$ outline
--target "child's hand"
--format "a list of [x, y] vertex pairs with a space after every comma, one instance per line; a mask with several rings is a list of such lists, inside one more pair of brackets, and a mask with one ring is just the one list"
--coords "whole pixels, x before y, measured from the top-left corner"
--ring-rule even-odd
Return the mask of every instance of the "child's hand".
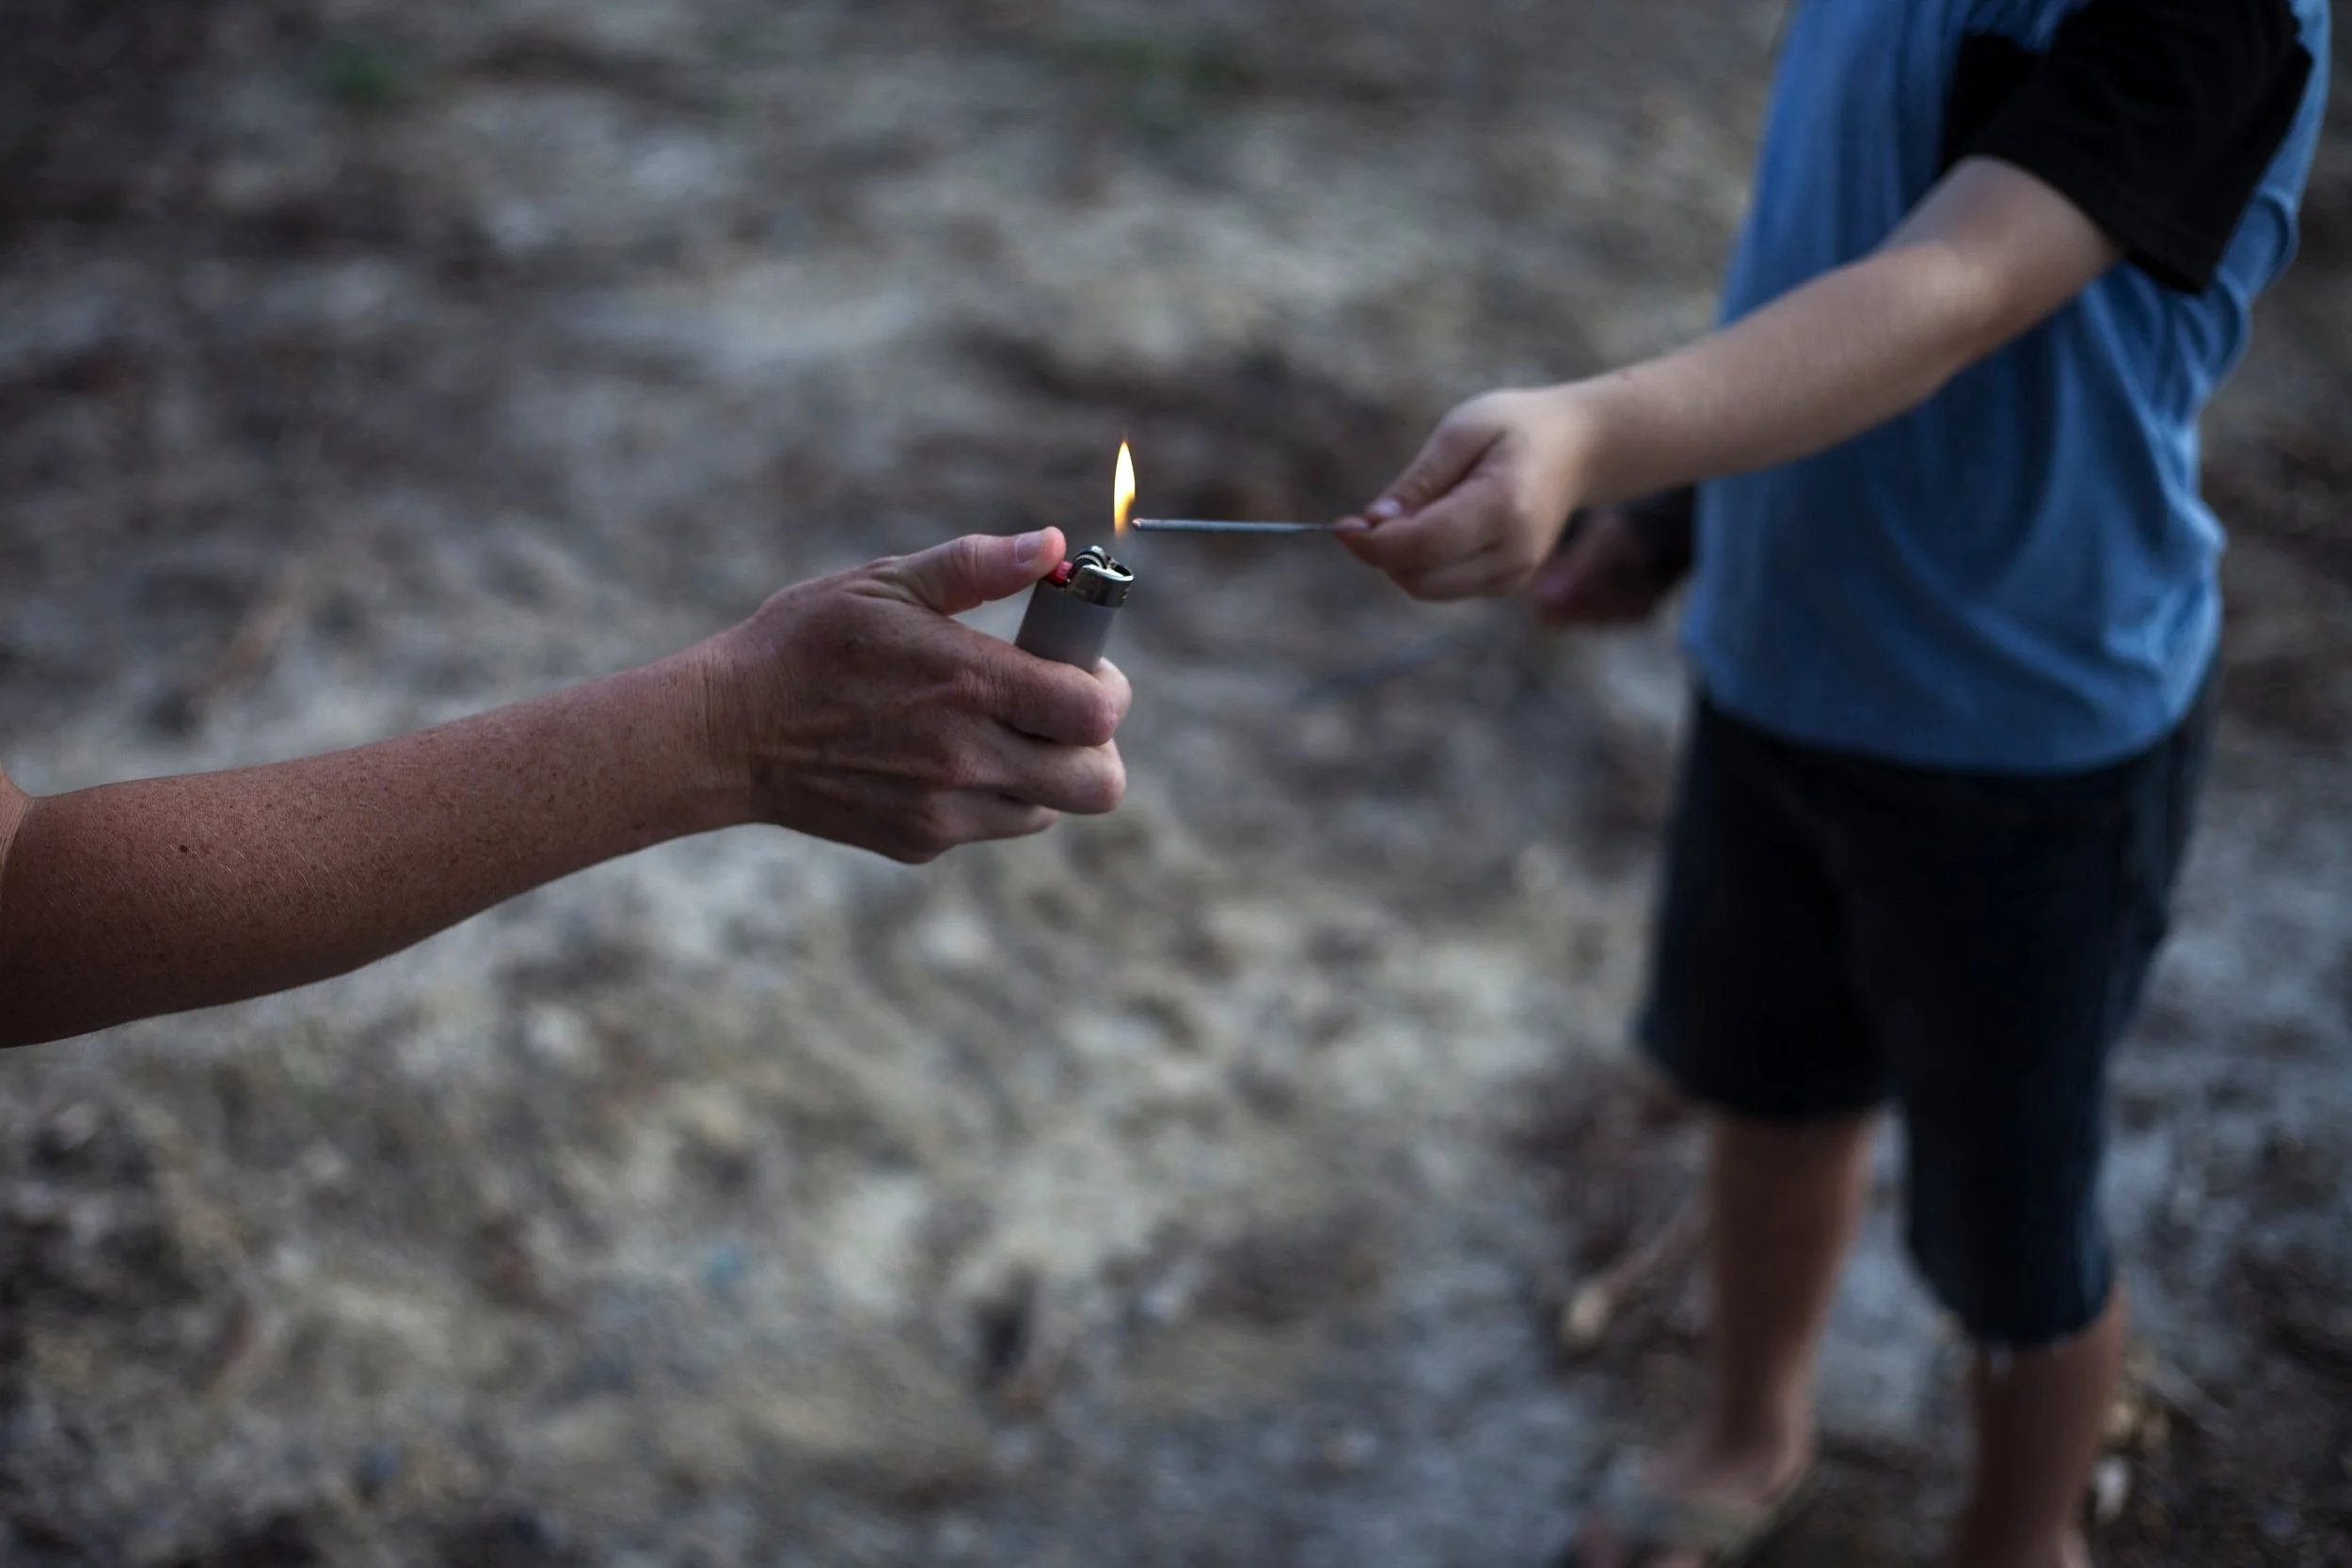
[[1491, 392], [1465, 404], [1443, 420], [1413, 463], [1362, 515], [1342, 520], [1336, 535], [1356, 556], [1387, 573], [1415, 597], [1435, 601], [1509, 594], [1526, 585], [1557, 541], [1571, 510], [1582, 500], [1585, 427], [1566, 388]]

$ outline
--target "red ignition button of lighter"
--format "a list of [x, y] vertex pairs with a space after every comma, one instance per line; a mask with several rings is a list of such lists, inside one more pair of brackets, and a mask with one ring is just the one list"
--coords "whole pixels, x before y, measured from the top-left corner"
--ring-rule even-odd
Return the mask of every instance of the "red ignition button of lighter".
[[1097, 546], [1089, 546], [1034, 586], [1015, 644], [1038, 657], [1092, 671], [1104, 657], [1118, 611], [1135, 582], [1134, 573]]

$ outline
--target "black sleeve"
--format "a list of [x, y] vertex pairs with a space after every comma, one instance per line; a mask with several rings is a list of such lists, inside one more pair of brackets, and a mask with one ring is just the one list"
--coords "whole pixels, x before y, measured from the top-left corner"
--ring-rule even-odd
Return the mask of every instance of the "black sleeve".
[[[1950, 110], [1963, 123], [1947, 126], [1947, 154], [1990, 156], [2021, 167], [2056, 187], [2119, 243], [2135, 263], [2166, 286], [2192, 293], [2209, 285], [2249, 199], [2297, 116], [2313, 64], [2289, 0], [2088, 0], [2059, 25], [2047, 55], [2016, 58], [1990, 103], [1981, 86], [1956, 80]], [[1964, 48], [1961, 74], [1970, 74]]]

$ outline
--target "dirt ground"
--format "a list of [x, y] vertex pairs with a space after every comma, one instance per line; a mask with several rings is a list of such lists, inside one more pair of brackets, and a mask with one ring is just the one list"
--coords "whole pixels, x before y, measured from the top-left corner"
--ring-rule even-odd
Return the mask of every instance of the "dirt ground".
[[[1144, 577], [1118, 649], [1138, 689], [1122, 813], [914, 872], [772, 832], [692, 841], [571, 879], [344, 982], [0, 1060], [0, 1562], [202, 1568], [327, 1564], [1535, 1564], [1562, 1539], [1580, 1486], [1689, 1408], [1699, 1316], [1686, 1269], [1638, 1298], [1572, 1355], [1553, 1325], [1580, 1281], [1666, 1222], [1692, 1185], [1692, 1134], [1639, 1094], [1622, 1054], [1682, 695], [1668, 628], [1591, 641], [1538, 636], [1509, 607], [1416, 608], [1321, 544], [1159, 540], [1121, 547]], [[664, 653], [739, 616], [782, 581], [976, 528], [1105, 531], [1114, 445], [1132, 438], [1150, 510], [1281, 517], [1359, 504], [1456, 395], [1606, 363], [1698, 329], [1741, 200], [1778, 0], [1143, 5], [1140, 0], [6, 0], [0, 103], [0, 752], [35, 791], [313, 752], [437, 720]], [[2304, 258], [2213, 431], [2213, 490], [2236, 531], [2222, 750], [2173, 944], [2118, 1076], [2112, 1197], [2144, 1341], [2101, 1555], [2113, 1565], [2352, 1562], [2352, 135], [2324, 155]], [[1891, 1157], [1824, 1375], [1831, 1489], [1771, 1563], [1904, 1564], [1931, 1553], [1959, 1481], [1955, 1350], [1899, 1259]]]

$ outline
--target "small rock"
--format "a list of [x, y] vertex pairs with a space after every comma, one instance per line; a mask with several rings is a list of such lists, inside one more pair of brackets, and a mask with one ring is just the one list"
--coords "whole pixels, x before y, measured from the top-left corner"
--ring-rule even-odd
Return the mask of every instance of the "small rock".
[[550, 1002], [534, 1002], [524, 1011], [520, 1023], [521, 1044], [530, 1054], [553, 1068], [574, 1068], [585, 1064], [594, 1053], [594, 1039], [586, 1019], [576, 1009]]
[[2120, 1517], [2129, 1498], [2132, 1481], [2129, 1465], [2122, 1458], [2110, 1455], [2100, 1460], [2093, 1468], [2090, 1484], [2090, 1514], [2093, 1524], [2103, 1527], [2110, 1525]]
[[2103, 1440], [2108, 1447], [2123, 1447], [2132, 1442], [2139, 1427], [2144, 1404], [2137, 1390], [2128, 1386], [2119, 1391], [2107, 1408], [2103, 1424]]
[[101, 1117], [97, 1107], [87, 1101], [76, 1101], [61, 1109], [44, 1128], [41, 1140], [42, 1151], [55, 1157], [71, 1157], [88, 1146], [100, 1129]]
[[1136, 1307], [1144, 1321], [1162, 1328], [1180, 1321], [1191, 1311], [1209, 1274], [1206, 1261], [1194, 1253], [1182, 1258], [1141, 1293]]
[[910, 944], [916, 957], [928, 967], [954, 974], [970, 974], [985, 970], [997, 959], [999, 934], [975, 911], [944, 903], [925, 917], [911, 933]]
[[329, 1195], [342, 1192], [349, 1186], [353, 1173], [351, 1163], [340, 1150], [326, 1143], [315, 1143], [306, 1149], [297, 1162], [297, 1173], [303, 1183], [316, 1193]]
[[1559, 1335], [1564, 1348], [1578, 1354], [1589, 1353], [1600, 1343], [1613, 1316], [1614, 1302], [1609, 1291], [1597, 1285], [1587, 1285], [1575, 1292], [1561, 1318]]

